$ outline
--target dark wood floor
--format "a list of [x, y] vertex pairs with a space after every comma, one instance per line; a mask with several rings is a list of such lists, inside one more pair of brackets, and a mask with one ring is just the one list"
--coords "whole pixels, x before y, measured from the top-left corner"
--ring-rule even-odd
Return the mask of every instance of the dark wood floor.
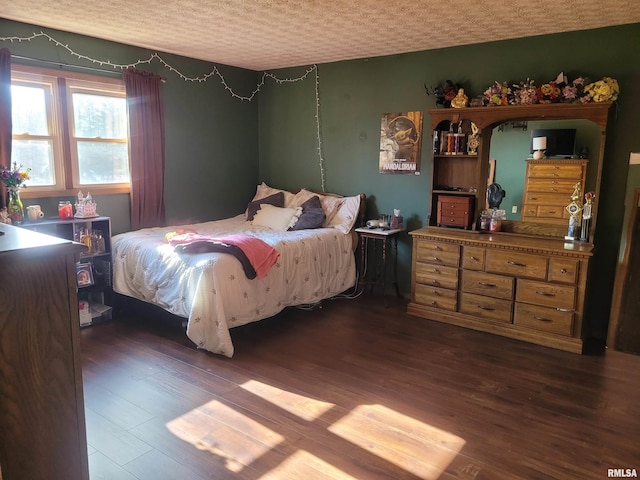
[[400, 300], [386, 308], [378, 297], [362, 297], [356, 300], [327, 301], [322, 308], [311, 311], [291, 309], [274, 318], [232, 331], [236, 352], [233, 360], [196, 350], [179, 326], [160, 321], [161, 315], [131, 312], [128, 318], [82, 329], [84, 383], [91, 480], [236, 479], [473, 479], [477, 480], [606, 479], [610, 468], [636, 468], [640, 473], [640, 357], [608, 350], [604, 356], [580, 356], [408, 316]]

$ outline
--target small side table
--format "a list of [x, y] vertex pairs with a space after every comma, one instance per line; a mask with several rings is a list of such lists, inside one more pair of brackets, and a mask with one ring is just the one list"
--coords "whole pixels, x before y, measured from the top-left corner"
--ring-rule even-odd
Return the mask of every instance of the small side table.
[[[360, 260], [360, 273], [361, 277], [360, 282], [364, 289], [366, 285], [370, 285], [372, 290], [375, 285], [381, 285], [386, 306], [386, 289], [387, 273], [386, 269], [388, 261], [387, 256], [387, 250], [388, 246], [392, 247], [391, 253], [393, 265], [393, 283], [397, 297], [401, 297], [398, 286], [397, 271], [397, 241], [398, 235], [404, 229], [392, 229], [386, 230], [378, 228], [373, 229], [361, 227], [354, 230], [360, 235], [360, 247], [361, 251]], [[367, 280], [367, 254], [370, 243], [373, 245], [375, 261], [372, 279]], [[382, 246], [379, 254], [378, 252], [378, 245]]]

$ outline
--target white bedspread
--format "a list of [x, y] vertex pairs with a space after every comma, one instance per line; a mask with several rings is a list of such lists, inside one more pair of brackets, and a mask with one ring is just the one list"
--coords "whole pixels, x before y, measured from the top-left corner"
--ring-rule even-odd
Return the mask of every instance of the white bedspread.
[[[112, 240], [115, 291], [159, 306], [176, 315], [188, 318], [187, 335], [198, 347], [230, 357], [235, 353], [228, 329], [275, 315], [287, 306], [314, 303], [345, 291], [355, 284], [356, 273], [351, 235], [346, 235], [332, 228], [325, 228], [287, 232], [274, 231], [263, 227], [255, 227], [245, 221], [244, 214], [224, 220], [174, 227], [144, 229], [114, 236]], [[218, 235], [240, 233], [256, 236], [275, 248], [281, 255], [264, 279], [247, 279], [240, 262], [232, 255], [224, 253], [178, 254], [164, 240], [164, 235], [179, 228], [188, 228], [204, 235]]]

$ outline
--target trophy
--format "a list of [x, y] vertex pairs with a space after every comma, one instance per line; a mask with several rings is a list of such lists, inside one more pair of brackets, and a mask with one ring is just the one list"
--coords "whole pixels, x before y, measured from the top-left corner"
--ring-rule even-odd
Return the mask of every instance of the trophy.
[[571, 196], [571, 202], [565, 207], [569, 214], [570, 215], [568, 229], [566, 237], [565, 235], [565, 240], [569, 240], [571, 241], [575, 240], [575, 232], [579, 217], [582, 210], [584, 207], [576, 202], [581, 198], [581, 183], [579, 182], [574, 185], [574, 190]]
[[589, 235], [590, 224], [592, 216], [592, 211], [593, 201], [595, 197], [595, 192], [587, 192], [584, 196], [585, 202], [583, 206], [582, 212], [582, 222], [580, 240], [583, 241], [588, 241]]

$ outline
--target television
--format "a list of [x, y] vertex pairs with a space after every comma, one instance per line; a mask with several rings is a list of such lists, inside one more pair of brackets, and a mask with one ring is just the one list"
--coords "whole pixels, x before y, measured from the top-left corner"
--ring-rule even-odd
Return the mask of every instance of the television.
[[534, 129], [531, 133], [530, 153], [534, 153], [533, 144], [533, 138], [540, 137], [547, 137], [545, 153], [546, 157], [561, 157], [570, 158], [575, 155], [575, 149], [576, 129]]

